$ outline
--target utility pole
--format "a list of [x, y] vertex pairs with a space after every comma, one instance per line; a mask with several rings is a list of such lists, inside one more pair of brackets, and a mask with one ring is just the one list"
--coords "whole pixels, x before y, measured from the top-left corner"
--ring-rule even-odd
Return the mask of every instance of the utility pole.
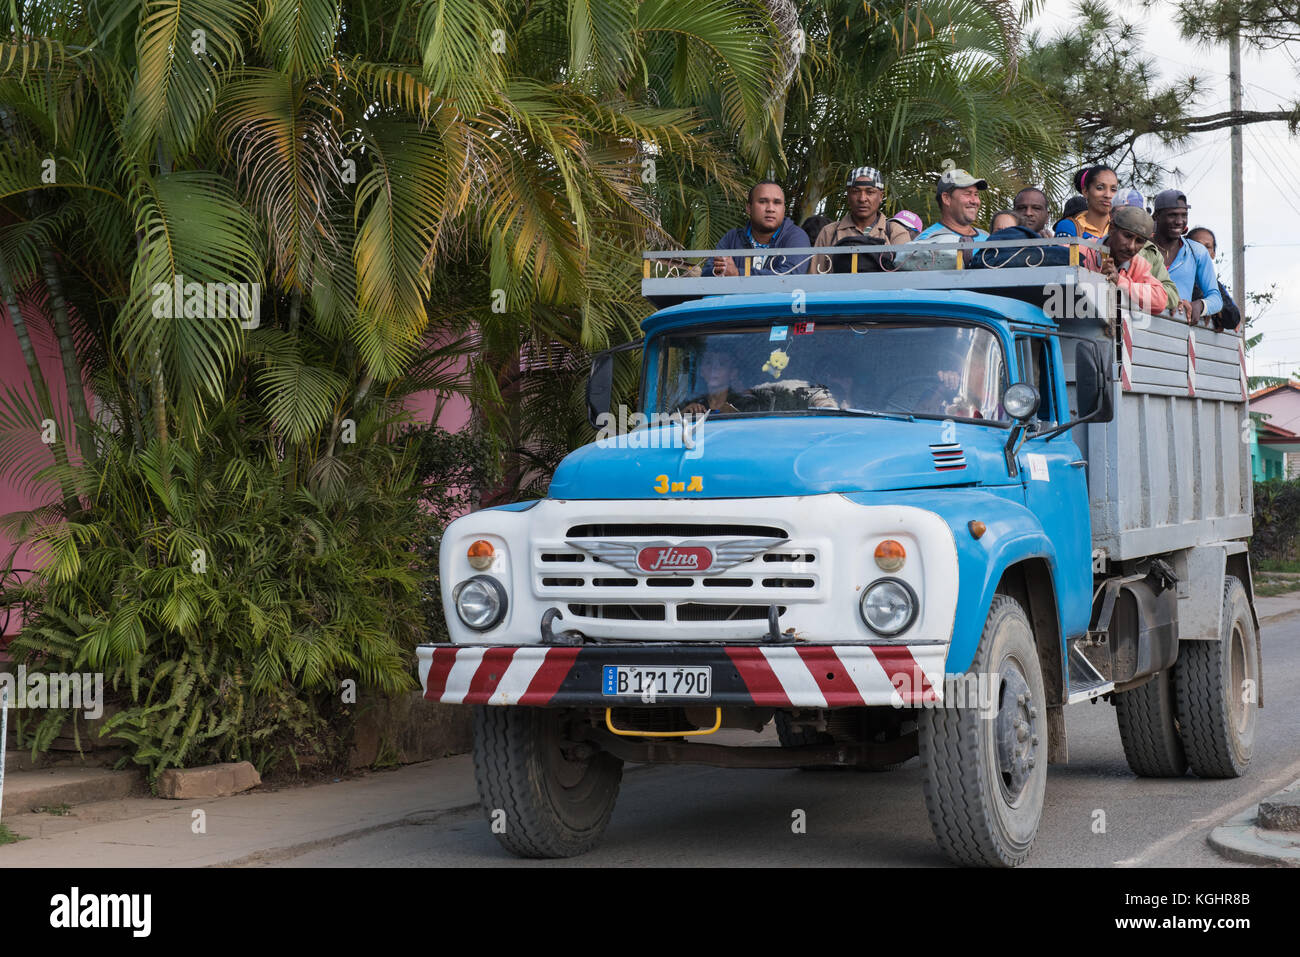
[[[1239, 307], [1244, 310], [1246, 303], [1243, 177], [1243, 152], [1242, 129], [1240, 125], [1232, 125], [1230, 135], [1231, 157], [1231, 201], [1233, 268], [1232, 294]], [[1230, 110], [1237, 115], [1242, 109], [1242, 80], [1240, 38], [1238, 33], [1234, 32], [1231, 38], [1229, 51], [1230, 59], [1229, 83], [1230, 87]]]

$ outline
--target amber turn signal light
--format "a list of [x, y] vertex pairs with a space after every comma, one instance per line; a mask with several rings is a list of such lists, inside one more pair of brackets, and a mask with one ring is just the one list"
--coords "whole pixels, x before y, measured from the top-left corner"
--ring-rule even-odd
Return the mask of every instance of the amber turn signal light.
[[974, 539], [979, 539], [986, 533], [986, 525], [981, 521], [973, 520], [968, 523], [969, 530]]
[[875, 549], [874, 556], [876, 563], [882, 570], [890, 572], [898, 571], [904, 564], [906, 557], [906, 553], [902, 544], [894, 540], [883, 540]]
[[485, 571], [492, 565], [495, 553], [492, 544], [484, 540], [476, 540], [469, 547], [467, 551], [467, 558], [470, 565], [476, 570]]

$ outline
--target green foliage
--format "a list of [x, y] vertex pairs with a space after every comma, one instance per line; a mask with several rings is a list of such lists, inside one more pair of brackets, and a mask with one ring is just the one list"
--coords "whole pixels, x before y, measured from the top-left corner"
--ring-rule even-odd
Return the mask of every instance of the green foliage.
[[1257, 482], [1254, 486], [1254, 529], [1251, 544], [1251, 555], [1256, 561], [1285, 562], [1297, 559], [1297, 541], [1300, 537], [1300, 481], [1276, 478], [1263, 482]]
[[490, 434], [476, 429], [466, 429], [453, 434], [435, 425], [406, 432], [403, 437], [412, 449], [414, 482], [423, 490], [422, 502], [423, 512], [418, 551], [423, 560], [425, 572], [421, 578], [422, 606], [426, 641], [450, 641], [443, 609], [438, 560], [442, 531], [449, 522], [477, 506], [479, 490], [496, 487], [501, 481], [501, 454]]
[[[112, 701], [122, 709], [105, 720], [102, 731], [131, 742], [131, 759], [155, 776], [166, 767], [248, 759], [265, 771], [294, 754], [341, 760], [347, 711], [338, 690], [349, 677], [370, 693], [395, 694], [412, 689], [413, 648], [424, 636], [418, 594], [425, 570], [418, 537], [425, 526], [411, 443], [370, 438], [338, 453], [351, 478], [344, 489], [288, 482], [289, 465], [256, 440], [267, 414], [248, 401], [230, 404], [212, 419], [207, 440], [198, 450], [151, 443], [139, 451], [117, 434], [99, 435], [101, 458], [77, 474], [86, 509], [82, 522], [38, 522], [30, 537], [42, 558], [44, 575], [28, 587], [35, 612], [11, 648], [22, 661], [49, 671], [103, 671]], [[33, 732], [38, 749], [56, 735], [67, 716], [53, 710]]]
[[1183, 37], [1191, 39], [1224, 41], [1235, 32], [1239, 32], [1244, 43], [1263, 49], [1272, 49], [1285, 44], [1300, 41], [1300, 3], [1295, 0], [1181, 0], [1178, 5], [1178, 21]]

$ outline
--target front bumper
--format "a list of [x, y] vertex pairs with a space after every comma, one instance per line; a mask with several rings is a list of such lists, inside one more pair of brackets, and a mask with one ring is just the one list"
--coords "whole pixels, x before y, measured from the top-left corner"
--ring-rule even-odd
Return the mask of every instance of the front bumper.
[[[588, 646], [583, 647], [423, 645], [417, 649], [420, 679], [426, 700], [454, 704], [544, 706], [666, 706], [839, 708], [887, 705], [899, 707], [920, 705], [941, 699], [947, 641], [909, 644], [863, 643], [848, 645], [734, 645], [665, 643]], [[638, 695], [606, 695], [602, 693], [603, 668], [610, 665], [675, 666], [708, 666], [712, 668], [711, 695], [707, 697], [658, 696], [651, 702]]]

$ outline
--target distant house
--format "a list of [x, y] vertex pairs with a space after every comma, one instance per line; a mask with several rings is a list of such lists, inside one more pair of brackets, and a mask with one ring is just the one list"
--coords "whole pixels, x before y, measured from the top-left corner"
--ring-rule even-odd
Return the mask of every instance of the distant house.
[[1273, 478], [1300, 478], [1300, 382], [1289, 381], [1282, 384], [1257, 390], [1250, 397], [1250, 412], [1262, 414], [1265, 418], [1256, 430], [1252, 447], [1252, 472], [1254, 480], [1261, 481]]

